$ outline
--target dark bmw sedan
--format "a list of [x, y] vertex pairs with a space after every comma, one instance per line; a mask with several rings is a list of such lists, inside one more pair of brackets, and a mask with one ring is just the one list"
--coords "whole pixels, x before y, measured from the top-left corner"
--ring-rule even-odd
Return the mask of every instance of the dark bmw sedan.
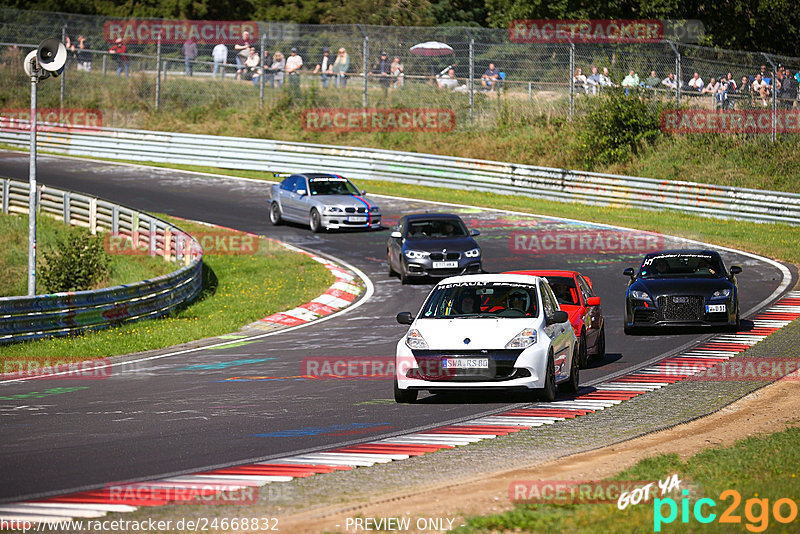
[[646, 255], [637, 275], [632, 267], [624, 270], [624, 274], [631, 278], [626, 292], [625, 333], [629, 335], [641, 327], [682, 326], [726, 326], [739, 329], [739, 312], [738, 289], [735, 276], [741, 272], [741, 268], [733, 265], [728, 273], [718, 252], [707, 250], [688, 250], [668, 250]]
[[482, 272], [481, 251], [473, 236], [479, 236], [478, 230], [469, 231], [459, 216], [451, 214], [413, 214], [402, 217], [388, 239], [387, 246], [387, 257], [389, 276], [399, 274], [402, 283], [408, 283], [409, 279], [428, 277], [436, 278]]

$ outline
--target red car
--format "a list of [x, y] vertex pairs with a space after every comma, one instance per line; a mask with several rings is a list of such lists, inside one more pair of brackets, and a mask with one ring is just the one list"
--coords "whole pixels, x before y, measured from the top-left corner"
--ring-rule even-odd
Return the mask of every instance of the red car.
[[604, 321], [599, 297], [595, 296], [590, 279], [575, 271], [557, 270], [522, 270], [508, 273], [537, 276], [546, 278], [559, 303], [561, 310], [568, 313], [570, 322], [579, 341], [579, 357], [580, 367], [586, 368], [590, 354], [603, 360], [605, 353], [605, 340]]

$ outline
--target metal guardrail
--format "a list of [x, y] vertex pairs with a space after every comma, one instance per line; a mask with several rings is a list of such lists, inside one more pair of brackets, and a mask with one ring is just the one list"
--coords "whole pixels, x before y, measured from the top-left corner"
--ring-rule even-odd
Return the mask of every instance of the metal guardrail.
[[[53, 128], [39, 134], [39, 148], [61, 153], [138, 161], [164, 162], [236, 169], [290, 172], [324, 171], [344, 174], [356, 179], [382, 180], [451, 188], [525, 195], [553, 200], [616, 207], [634, 207], [657, 210], [670, 209], [704, 216], [730, 218], [760, 222], [779, 222], [800, 225], [800, 194], [598, 173], [435, 155], [385, 150], [179, 133], [104, 128], [76, 131]], [[29, 144], [29, 130], [26, 121], [8, 121], [0, 131], [0, 142], [23, 147]]]
[[[0, 298], [0, 344], [45, 337], [71, 334], [105, 327], [115, 324], [160, 316], [195, 297], [202, 288], [202, 248], [194, 238], [167, 222], [144, 213], [91, 196], [40, 185], [38, 189], [40, 212], [61, 219], [67, 224], [86, 227], [94, 234], [99, 230], [111, 231], [111, 235], [122, 236], [129, 241], [129, 245], [183, 266], [171, 273], [136, 283], [95, 290], [40, 295]], [[28, 183], [3, 178], [0, 182], [2, 213], [28, 213]]]

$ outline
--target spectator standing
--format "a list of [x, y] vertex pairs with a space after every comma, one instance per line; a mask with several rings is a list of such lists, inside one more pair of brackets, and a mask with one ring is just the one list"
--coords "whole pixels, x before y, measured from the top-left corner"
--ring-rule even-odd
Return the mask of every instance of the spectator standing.
[[193, 76], [193, 64], [197, 57], [198, 53], [197, 45], [193, 38], [189, 37], [183, 44], [182, 50], [185, 58], [185, 76]]
[[481, 83], [483, 87], [490, 91], [494, 91], [500, 78], [500, 73], [493, 62], [489, 64], [488, 69], [484, 73], [481, 79]]
[[573, 84], [575, 88], [584, 92], [587, 93], [588, 91], [587, 79], [585, 75], [582, 74], [582, 69], [579, 67], [575, 69], [573, 80]]
[[324, 47], [322, 56], [316, 65], [313, 74], [321, 74], [321, 83], [323, 88], [327, 88], [330, 83], [330, 79], [333, 75], [333, 63], [330, 57], [330, 47]]
[[784, 75], [784, 79], [782, 87], [781, 102], [782, 107], [788, 109], [792, 109], [794, 105], [794, 101], [797, 100], [798, 94], [798, 81], [792, 74], [790, 69], [786, 68]]
[[639, 87], [640, 81], [638, 76], [632, 68], [622, 82], [621, 85], [624, 89], [626, 97], [630, 94], [630, 89]]
[[380, 83], [385, 89], [389, 87], [391, 82], [391, 64], [389, 63], [386, 51], [382, 51], [379, 59], [370, 74], [381, 76]]
[[274, 87], [274, 73], [270, 70], [272, 66], [273, 62], [273, 57], [268, 50], [264, 50], [262, 62], [262, 73], [266, 76], [265, 80], [265, 84], [269, 81], [270, 87]]
[[290, 87], [299, 88], [300, 86], [300, 69], [302, 68], [303, 62], [302, 58], [298, 53], [297, 47], [291, 48], [290, 57], [286, 59], [285, 72], [288, 75]]
[[645, 82], [645, 86], [649, 88], [657, 88], [660, 84], [661, 80], [656, 76], [656, 71], [652, 70], [649, 77]]
[[672, 90], [676, 90], [678, 86], [674, 73], [669, 73], [668, 76], [661, 81], [661, 84]]
[[587, 83], [592, 94], [597, 96], [601, 82], [601, 77], [596, 66], [592, 66], [592, 73], [587, 79]]
[[124, 70], [126, 77], [129, 77], [129, 62], [126, 54], [127, 52], [126, 46], [121, 38], [117, 38], [114, 45], [109, 50], [109, 52], [112, 56], [117, 64], [117, 75], [120, 76]]
[[401, 61], [399, 56], [395, 56], [390, 68], [392, 79], [392, 87], [399, 88], [404, 87], [404, 67]]
[[687, 84], [690, 90], [696, 91], [698, 93], [702, 91], [704, 86], [704, 83], [698, 72], [694, 72], [693, 77]]
[[251, 45], [249, 31], [243, 30], [241, 39], [238, 42], [234, 44], [234, 52], [236, 55], [236, 61], [237, 69], [236, 78], [237, 80], [241, 79], [243, 73], [246, 71], [245, 62], [248, 56]]
[[345, 48], [341, 47], [338, 51], [337, 57], [333, 65], [333, 72], [335, 76], [335, 86], [342, 88], [346, 87], [347, 77], [347, 71], [349, 70], [350, 60]]
[[227, 62], [228, 54], [228, 50], [227, 46], [223, 43], [219, 43], [213, 48], [212, 53], [212, 57], [214, 62], [214, 66], [213, 75], [216, 79], [218, 72], [222, 71], [222, 75], [224, 78], [224, 66]]
[[284, 82], [284, 77], [286, 62], [284, 55], [280, 51], [276, 51], [273, 56], [273, 61], [272, 65], [269, 69], [269, 71], [272, 75], [274, 79], [274, 83], [276, 88], [280, 89]]
[[92, 62], [92, 54], [89, 50], [89, 46], [84, 36], [79, 34], [77, 47], [74, 43], [71, 43], [69, 37], [66, 38], [66, 46], [73, 55], [77, 65], [77, 70], [91, 72]]

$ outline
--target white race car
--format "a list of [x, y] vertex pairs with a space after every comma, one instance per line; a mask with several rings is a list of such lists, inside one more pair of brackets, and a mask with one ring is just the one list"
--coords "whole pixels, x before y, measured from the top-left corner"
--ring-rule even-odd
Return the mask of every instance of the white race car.
[[396, 345], [395, 401], [403, 403], [416, 401], [419, 390], [440, 391], [459, 389], [519, 389], [536, 392], [542, 400], [553, 401], [556, 395], [556, 385], [560, 384], [571, 392], [577, 392], [579, 380], [578, 355], [579, 346], [566, 312], [560, 311], [557, 300], [546, 280], [537, 276], [504, 274], [484, 274], [446, 278], [438, 283], [427, 298], [416, 319], [408, 312], [397, 314], [397, 322], [410, 325], [408, 332]]

